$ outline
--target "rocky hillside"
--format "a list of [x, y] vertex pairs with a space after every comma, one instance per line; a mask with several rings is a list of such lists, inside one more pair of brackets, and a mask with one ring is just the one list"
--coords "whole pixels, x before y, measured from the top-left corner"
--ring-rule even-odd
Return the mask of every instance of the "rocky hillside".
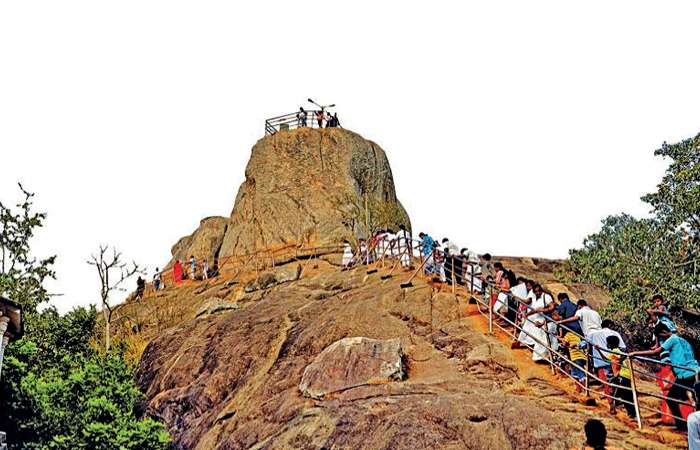
[[259, 250], [294, 244], [317, 245], [336, 244], [347, 238], [367, 237], [367, 224], [397, 227], [401, 222], [410, 227], [409, 218], [397, 198], [390, 166], [385, 153], [376, 143], [364, 139], [358, 134], [339, 128], [317, 129], [303, 128], [279, 133], [262, 139], [254, 146], [230, 218], [214, 217], [203, 220], [195, 233], [181, 239], [172, 249], [173, 258], [186, 259], [190, 254], [200, 259], [244, 254]]
[[[242, 267], [206, 281], [166, 282], [167, 288], [120, 307], [121, 333], [144, 345], [136, 376], [145, 393], [144, 412], [167, 423], [178, 449], [534, 449], [567, 449], [581, 446], [583, 425], [590, 416], [606, 421], [611, 446], [658, 449], [683, 446], [683, 436], [650, 428], [641, 433], [623, 416], [613, 417], [602, 407], [582, 405], [569, 381], [554, 377], [547, 366], [536, 366], [525, 351], [511, 352], [509, 336], [501, 333], [489, 334], [485, 319], [461, 288], [454, 295], [449, 287], [418, 278], [409, 289], [399, 287], [411, 274], [398, 270], [387, 280], [388, 267], [368, 275], [364, 266], [347, 271], [339, 269], [339, 255], [297, 254], [264, 272]], [[256, 143], [230, 218], [204, 218], [198, 230], [172, 247], [175, 258], [194, 254], [197, 258], [239, 254], [257, 249], [288, 245], [336, 243], [343, 238], [364, 235], [369, 221], [366, 213], [390, 226], [409, 222], [396, 197], [388, 161], [380, 147], [349, 131], [337, 129], [302, 129], [275, 134]], [[537, 279], [555, 293], [564, 291], [605, 303], [605, 294], [588, 286], [560, 284], [552, 273], [556, 260], [499, 257], [514, 272]]]
[[455, 297], [447, 287], [419, 280], [409, 290], [398, 287], [409, 275], [404, 271], [386, 281], [380, 278], [389, 270], [367, 275], [364, 268], [343, 272], [330, 260], [310, 260], [279, 267], [272, 272], [235, 279], [220, 278], [203, 282], [189, 282], [147, 297], [141, 305], [130, 304], [126, 308], [151, 308], [150, 321], [170, 309], [170, 320], [158, 332], [154, 322], [144, 329], [152, 331], [138, 370], [138, 380], [146, 394], [146, 412], [168, 424], [179, 449], [414, 449], [419, 448], [524, 449], [537, 448], [568, 449], [580, 444], [582, 424], [590, 417], [603, 418], [610, 432], [610, 443], [623, 448], [654, 448], [682, 447], [682, 437], [670, 432], [636, 431], [632, 422], [610, 416], [604, 407], [583, 406], [569, 381], [553, 377], [547, 366], [534, 365], [525, 351], [512, 353], [506, 334], [488, 335], [487, 322], [460, 291]]

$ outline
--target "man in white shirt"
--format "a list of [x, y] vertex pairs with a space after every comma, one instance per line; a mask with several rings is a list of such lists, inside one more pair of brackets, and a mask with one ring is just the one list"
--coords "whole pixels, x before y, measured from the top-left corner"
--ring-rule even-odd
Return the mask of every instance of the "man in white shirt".
[[578, 320], [580, 321], [584, 337], [588, 337], [591, 332], [593, 331], [602, 329], [602, 323], [600, 315], [594, 310], [589, 307], [586, 301], [582, 299], [577, 302], [578, 309], [575, 314], [575, 315], [569, 318], [559, 321], [558, 324], [561, 324], [571, 322]]

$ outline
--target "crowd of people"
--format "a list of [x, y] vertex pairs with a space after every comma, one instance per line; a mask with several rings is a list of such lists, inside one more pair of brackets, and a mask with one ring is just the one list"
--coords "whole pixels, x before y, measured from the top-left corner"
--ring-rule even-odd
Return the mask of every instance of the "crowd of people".
[[482, 271], [494, 280], [490, 283], [494, 288], [489, 295], [490, 307], [509, 324], [519, 331], [512, 348], [531, 348], [532, 359], [538, 362], [557, 364], [577, 381], [578, 391], [583, 389], [586, 371], [595, 375], [588, 381], [600, 383], [613, 411], [621, 404], [630, 418], [635, 419], [637, 414], [633, 398], [631, 361], [640, 356], [658, 356], [661, 367], [654, 375], [664, 390], [663, 410], [667, 413], [664, 422], [668, 423], [671, 418], [679, 430], [685, 430], [687, 417], [695, 408], [694, 386], [700, 367], [689, 342], [678, 334], [661, 294], [652, 298], [653, 306], [648, 310], [649, 324], [655, 337], [650, 349], [629, 352], [622, 335], [618, 332], [612, 319], [604, 319], [582, 298], [573, 303], [566, 292], [558, 293], [556, 302], [552, 294], [535, 281], [516, 276], [501, 264], [495, 263], [492, 270], [486, 261], [481, 262]]
[[340, 127], [340, 122], [337, 113], [332, 114], [328, 111], [321, 110], [313, 111], [307, 111], [301, 106], [296, 116], [297, 120], [297, 127], [307, 127], [308, 125], [309, 118], [316, 121], [318, 128], [323, 128], [325, 123], [325, 128]]
[[631, 361], [644, 356], [656, 356], [657, 370], [652, 374], [663, 393], [663, 423], [674, 424], [680, 430], [685, 430], [688, 423], [696, 429], [690, 431], [689, 437], [696, 434], [700, 443], [700, 414], [691, 420], [689, 416], [695, 410], [696, 400], [694, 389], [700, 368], [690, 343], [679, 334], [662, 295], [655, 295], [647, 312], [654, 341], [648, 349], [631, 352], [612, 320], [603, 318], [583, 299], [572, 301], [565, 291], [555, 296], [536, 281], [517, 275], [487, 253], [478, 255], [466, 248], [461, 248], [447, 238], [438, 241], [426, 233], [420, 232], [417, 239], [413, 239], [404, 226], [400, 226], [397, 234], [392, 229], [379, 230], [367, 241], [361, 238], [354, 248], [349, 241], [345, 241], [342, 263], [345, 268], [361, 263], [369, 264], [382, 258], [400, 258], [402, 267], [411, 267], [414, 259], [420, 260], [423, 272], [449, 284], [456, 283], [463, 286], [473, 295], [482, 296], [485, 304], [492, 310], [501, 326], [512, 327], [515, 337], [513, 348], [531, 349], [534, 362], [554, 364], [575, 379], [578, 392], [584, 389], [587, 372], [590, 384], [599, 384], [613, 411], [621, 405], [633, 420], [637, 413], [633, 396]]
[[[209, 266], [208, 258], [202, 258], [199, 262], [192, 254], [185, 266], [180, 259], [176, 259], [173, 265], [172, 270], [173, 282], [178, 283], [185, 279], [196, 280], [206, 280], [218, 275], [218, 259], [214, 257], [214, 263], [212, 267]], [[155, 284], [155, 276], [154, 278], [154, 286]], [[159, 279], [160, 281], [160, 275], [158, 275]]]
[[[185, 265], [180, 259], [176, 259], [171, 269], [172, 273], [172, 281], [174, 285], [181, 283], [184, 280], [206, 280], [218, 276], [219, 271], [218, 266], [218, 258], [214, 258], [213, 265], [210, 266], [207, 258], [203, 258], [198, 261], [192, 254]], [[152, 283], [153, 291], [158, 291], [166, 287], [163, 281], [164, 273], [156, 266], [152, 279]], [[139, 275], [136, 282], [137, 286], [135, 299], [139, 300], [143, 298], [146, 286], [146, 280]]]

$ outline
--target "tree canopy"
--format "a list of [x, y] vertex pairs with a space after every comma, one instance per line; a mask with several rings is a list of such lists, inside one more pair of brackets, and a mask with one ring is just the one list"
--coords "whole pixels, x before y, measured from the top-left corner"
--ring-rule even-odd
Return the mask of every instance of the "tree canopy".
[[642, 198], [652, 206], [652, 217], [639, 219], [626, 214], [608, 217], [602, 221], [602, 230], [585, 238], [582, 248], [570, 250], [570, 277], [577, 281], [591, 282], [607, 288], [614, 299], [608, 307], [608, 312], [625, 316], [635, 322], [640, 322], [653, 294], [661, 293], [670, 304], [685, 308], [700, 308], [700, 274], [698, 269], [700, 255], [700, 135], [693, 138], [671, 145], [665, 143], [654, 154], [668, 159], [670, 163], [656, 191]]

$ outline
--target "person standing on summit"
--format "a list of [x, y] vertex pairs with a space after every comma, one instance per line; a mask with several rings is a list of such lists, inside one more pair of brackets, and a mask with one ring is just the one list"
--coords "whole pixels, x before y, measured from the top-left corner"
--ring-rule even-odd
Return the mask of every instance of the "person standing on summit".
[[324, 111], [322, 110], [320, 110], [316, 112], [316, 116], [318, 127], [318, 128], [322, 128], [323, 121], [324, 117]]
[[297, 113], [297, 117], [298, 127], [306, 127], [307, 125], [307, 114], [303, 107], [300, 107], [300, 111]]

